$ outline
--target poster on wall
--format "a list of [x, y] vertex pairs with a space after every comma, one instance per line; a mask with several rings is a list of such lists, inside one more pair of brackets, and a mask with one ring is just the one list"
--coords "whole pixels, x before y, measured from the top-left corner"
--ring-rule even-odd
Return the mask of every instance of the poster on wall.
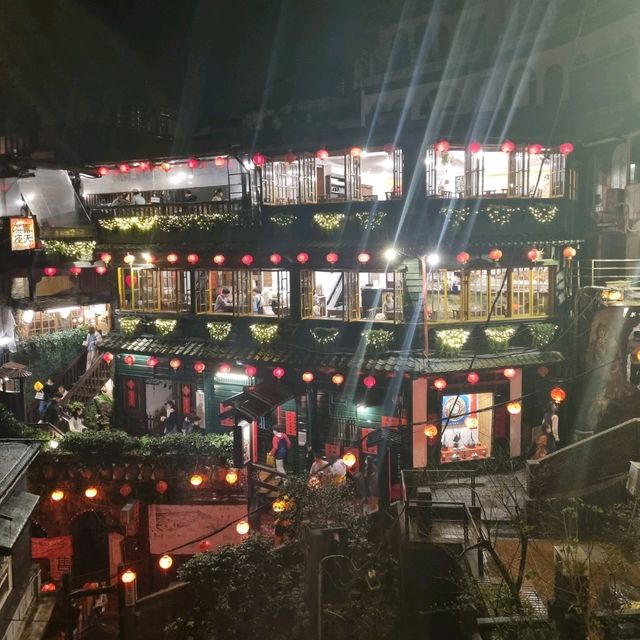
[[50, 568], [50, 577], [54, 580], [60, 580], [63, 574], [69, 572], [71, 567], [71, 560], [73, 553], [71, 536], [61, 536], [50, 538], [31, 538], [32, 559], [38, 559], [43, 558], [49, 560]]
[[248, 464], [251, 460], [251, 444], [252, 424], [244, 420], [242, 420], [237, 423], [241, 430], [242, 440], [242, 457], [243, 465]]
[[11, 251], [22, 251], [35, 249], [37, 245], [35, 222], [35, 218], [31, 217], [10, 217], [10, 224]]
[[482, 459], [491, 457], [493, 420], [493, 393], [488, 393], [449, 395], [442, 397], [442, 410], [441, 415], [443, 430], [441, 441], [441, 463], [467, 460]]

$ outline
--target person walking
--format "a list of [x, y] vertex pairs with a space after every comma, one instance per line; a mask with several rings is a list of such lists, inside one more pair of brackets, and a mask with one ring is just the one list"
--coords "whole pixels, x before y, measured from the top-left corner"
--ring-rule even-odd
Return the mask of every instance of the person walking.
[[275, 458], [276, 470], [280, 473], [286, 475], [285, 464], [291, 444], [290, 440], [286, 434], [282, 430], [281, 426], [276, 426], [273, 430], [272, 448], [269, 454]]
[[82, 344], [87, 348], [86, 370], [89, 370], [93, 363], [97, 359], [98, 353], [98, 347], [102, 340], [100, 333], [96, 331], [95, 326], [90, 326], [88, 332], [87, 336]]

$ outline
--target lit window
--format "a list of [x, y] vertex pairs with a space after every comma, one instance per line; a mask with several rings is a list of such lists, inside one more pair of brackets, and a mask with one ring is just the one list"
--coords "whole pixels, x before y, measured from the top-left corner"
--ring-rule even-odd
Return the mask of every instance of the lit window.
[[190, 310], [191, 304], [191, 286], [189, 271], [146, 268], [119, 268], [118, 277], [120, 308], [135, 311], [181, 312]]

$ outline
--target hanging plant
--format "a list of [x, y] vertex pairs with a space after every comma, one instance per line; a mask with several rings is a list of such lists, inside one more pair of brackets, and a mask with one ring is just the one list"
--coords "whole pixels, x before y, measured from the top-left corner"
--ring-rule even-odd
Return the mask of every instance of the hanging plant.
[[527, 326], [528, 329], [532, 336], [532, 345], [539, 350], [545, 350], [552, 341], [558, 327], [551, 323], [542, 323], [540, 324], [532, 324]]
[[440, 214], [445, 216], [452, 227], [456, 229], [462, 226], [466, 221], [470, 215], [471, 211], [470, 207], [462, 207], [458, 206], [454, 207], [449, 207], [445, 206], [440, 208]]
[[174, 330], [178, 320], [170, 319], [155, 319], [154, 323], [156, 330], [157, 335], [161, 336], [165, 336], [171, 334]]
[[259, 344], [263, 345], [272, 343], [276, 338], [278, 331], [278, 325], [272, 324], [254, 324], [249, 327], [253, 339]]
[[488, 328], [484, 330], [485, 335], [489, 343], [489, 347], [492, 353], [498, 353], [506, 351], [508, 348], [509, 342], [516, 332], [516, 328], [512, 326], [503, 326], [499, 327]]
[[133, 336], [140, 323], [140, 318], [127, 316], [129, 317], [121, 317], [119, 321], [120, 327], [122, 334], [128, 337]]
[[458, 356], [461, 352], [463, 347], [469, 338], [470, 332], [462, 329], [445, 329], [436, 331], [436, 340], [437, 348], [440, 354], [445, 357], [451, 357]]
[[344, 218], [344, 214], [331, 212], [332, 213], [317, 213], [313, 215], [313, 220], [314, 224], [324, 231], [327, 232], [337, 231], [342, 225]]
[[230, 333], [232, 326], [231, 322], [211, 322], [207, 323], [207, 327], [211, 340], [216, 343], [220, 343], [227, 339]]
[[327, 347], [335, 342], [340, 329], [323, 327], [319, 327], [310, 330], [310, 333], [315, 343], [321, 347]]
[[43, 240], [42, 243], [44, 253], [47, 257], [56, 255], [62, 258], [77, 260], [85, 260], [90, 261], [93, 257], [93, 253], [96, 245], [96, 241], [73, 241], [69, 242], [54, 240]]
[[232, 212], [221, 212], [219, 213], [193, 213], [163, 216], [158, 219], [158, 227], [163, 231], [168, 233], [193, 229], [198, 229], [204, 231], [208, 231], [221, 226], [234, 226], [239, 224], [239, 218], [237, 214]]
[[297, 221], [297, 217], [294, 213], [289, 213], [279, 212], [271, 215], [269, 219], [272, 224], [278, 227], [283, 228], [287, 228], [293, 225]]
[[362, 337], [364, 338], [367, 350], [373, 353], [383, 353], [388, 351], [393, 335], [392, 331], [380, 329], [371, 329], [362, 331]]
[[145, 217], [135, 216], [123, 217], [98, 220], [99, 225], [106, 230], [119, 233], [124, 233], [133, 231], [142, 232], [148, 232], [152, 230], [158, 225], [159, 216], [149, 216]]
[[559, 209], [556, 205], [550, 204], [538, 204], [534, 205], [529, 205], [528, 211], [537, 223], [544, 224], [550, 223], [554, 220]]
[[387, 215], [385, 211], [373, 211], [371, 212], [365, 211], [355, 213], [354, 217], [363, 230], [373, 230], [381, 228]]
[[518, 212], [519, 208], [506, 205], [487, 205], [484, 210], [486, 214], [492, 223], [501, 226], [508, 224], [511, 220], [513, 214]]

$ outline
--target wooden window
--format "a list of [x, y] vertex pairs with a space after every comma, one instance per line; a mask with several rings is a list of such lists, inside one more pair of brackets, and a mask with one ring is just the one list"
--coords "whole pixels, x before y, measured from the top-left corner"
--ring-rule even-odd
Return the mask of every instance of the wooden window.
[[346, 303], [348, 299], [348, 293], [345, 287], [345, 273], [338, 271], [301, 271], [301, 296], [302, 318], [346, 320]]
[[120, 308], [135, 311], [149, 311], [176, 312], [189, 311], [191, 306], [191, 287], [190, 272], [181, 270], [132, 269], [128, 268], [120, 268], [118, 272], [118, 281]]
[[246, 296], [242, 295], [243, 307], [238, 306], [241, 315], [262, 315], [284, 317], [290, 315], [290, 303], [289, 272], [280, 270], [254, 270], [246, 273], [250, 276], [242, 280], [243, 285], [247, 287]]
[[390, 272], [357, 272], [358, 286], [355, 301], [356, 319], [380, 322], [403, 322], [403, 273]]
[[12, 580], [12, 560], [10, 555], [0, 556], [0, 608], [2, 607], [9, 596], [13, 587]]

